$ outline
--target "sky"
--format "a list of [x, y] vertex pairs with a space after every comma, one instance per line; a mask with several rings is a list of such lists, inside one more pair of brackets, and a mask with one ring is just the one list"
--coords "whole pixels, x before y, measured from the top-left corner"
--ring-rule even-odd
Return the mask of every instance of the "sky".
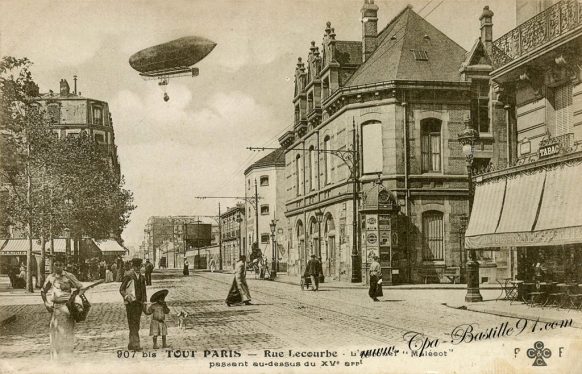
[[[78, 76], [78, 89], [84, 96], [108, 102], [112, 115], [119, 159], [127, 188], [133, 192], [137, 208], [122, 236], [126, 245], [137, 248], [143, 239], [143, 231], [148, 217], [155, 215], [217, 215], [219, 201], [223, 209], [236, 203], [235, 199], [197, 199], [196, 196], [244, 196], [244, 169], [266, 153], [247, 151], [248, 146], [278, 147], [278, 137], [293, 127], [293, 76], [298, 56], [306, 60], [311, 40], [320, 46], [327, 20], [335, 29], [337, 40], [361, 40], [361, 7], [364, 0], [195, 0], [191, 1], [121, 0], [0, 0], [0, 56], [29, 57], [33, 64], [33, 77], [43, 92], [58, 91], [60, 79], [65, 78], [73, 86], [73, 74]], [[495, 39], [515, 27], [515, 0], [377, 0], [379, 31], [408, 4], [418, 13], [468, 51], [479, 36], [479, 17], [485, 4], [495, 13], [493, 30]], [[188, 35], [202, 36], [217, 43], [215, 49], [197, 65], [200, 71], [199, 77], [172, 79], [167, 89], [170, 101], [162, 101], [163, 92], [155, 81], [145, 81], [128, 64], [129, 56], [142, 49]]]

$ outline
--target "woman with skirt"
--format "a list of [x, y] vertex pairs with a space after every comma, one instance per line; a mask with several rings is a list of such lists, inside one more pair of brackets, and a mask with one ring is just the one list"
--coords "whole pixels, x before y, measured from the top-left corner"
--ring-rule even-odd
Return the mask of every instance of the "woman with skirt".
[[372, 262], [370, 266], [370, 279], [369, 296], [376, 302], [381, 301], [376, 297], [383, 296], [382, 287], [381, 267], [378, 261], [380, 257], [374, 256]]
[[[74, 332], [75, 322], [70, 313], [67, 303], [72, 295], [73, 289], [79, 289], [79, 295], [83, 294], [82, 284], [78, 281], [74, 275], [63, 270], [65, 264], [61, 261], [57, 259], [54, 263], [54, 272], [48, 276], [41, 291], [41, 296], [45, 304], [46, 309], [51, 314], [51, 318], [49, 327], [50, 337], [50, 351], [52, 359], [60, 359], [65, 358], [73, 352], [74, 344]], [[50, 301], [46, 296], [51, 290]]]
[[227, 297], [225, 303], [229, 306], [243, 302], [246, 305], [251, 305], [250, 299], [251, 301], [250, 292], [246, 280], [246, 256], [241, 254], [240, 258], [235, 267], [235, 276]]
[[189, 262], [186, 260], [184, 260], [183, 273], [184, 276], [188, 276], [189, 274]]

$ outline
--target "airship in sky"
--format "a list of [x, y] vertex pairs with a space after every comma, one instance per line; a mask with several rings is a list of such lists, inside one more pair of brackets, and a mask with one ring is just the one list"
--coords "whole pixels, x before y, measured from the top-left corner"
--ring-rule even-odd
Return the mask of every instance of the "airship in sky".
[[129, 59], [130, 66], [137, 71], [146, 79], [158, 79], [160, 87], [164, 88], [164, 100], [168, 101], [169, 97], [165, 91], [171, 77], [175, 77], [194, 76], [198, 76], [198, 68], [192, 67], [197, 63], [208, 55], [215, 47], [217, 44], [203, 37], [193, 36], [188, 36], [165, 43], [144, 49], [132, 55]]

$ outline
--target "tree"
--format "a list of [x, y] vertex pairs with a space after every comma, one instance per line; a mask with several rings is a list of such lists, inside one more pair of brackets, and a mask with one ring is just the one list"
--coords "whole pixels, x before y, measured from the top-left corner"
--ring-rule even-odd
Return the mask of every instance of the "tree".
[[17, 200], [8, 202], [8, 215], [6, 219], [12, 222], [18, 217], [18, 222], [27, 226], [27, 234], [29, 241], [27, 252], [27, 290], [33, 293], [32, 276], [32, 236], [33, 204], [32, 187], [33, 169], [40, 163], [34, 163], [35, 159], [42, 162], [44, 149], [52, 138], [44, 136], [50, 130], [41, 113], [30, 105], [27, 93], [37, 87], [33, 82], [29, 68], [31, 63], [27, 58], [19, 59], [11, 57], [4, 57], [0, 63], [0, 136], [1, 142], [0, 161], [1, 183], [10, 186], [9, 197]]
[[27, 289], [32, 293], [32, 238], [39, 238], [41, 242], [41, 254], [40, 275], [44, 277], [44, 253], [47, 240], [69, 228], [77, 240], [86, 235], [98, 239], [103, 239], [114, 235], [117, 239], [129, 221], [129, 216], [134, 208], [132, 193], [124, 188], [124, 180], [115, 170], [116, 160], [111, 160], [107, 152], [86, 133], [77, 138], [73, 137], [59, 138], [52, 130], [52, 120], [43, 109], [38, 97], [38, 88], [32, 79], [29, 69], [31, 64], [29, 60], [4, 57], [0, 63], [0, 111], [0, 182], [9, 187], [6, 206], [2, 207], [5, 212], [0, 218], [12, 224], [26, 225], [29, 242], [27, 253]]

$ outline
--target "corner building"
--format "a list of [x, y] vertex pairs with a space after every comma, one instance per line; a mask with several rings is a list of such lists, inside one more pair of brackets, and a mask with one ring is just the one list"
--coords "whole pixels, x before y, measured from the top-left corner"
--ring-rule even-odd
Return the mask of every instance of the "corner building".
[[[285, 158], [287, 185], [285, 214], [289, 220], [290, 244], [289, 268], [291, 273], [301, 274], [311, 253], [320, 254], [326, 279], [347, 281], [365, 279], [372, 256], [379, 254], [385, 282], [398, 283], [448, 281], [444, 275], [448, 268], [460, 269], [466, 260], [461, 247], [460, 228], [462, 217], [468, 215], [468, 182], [464, 155], [456, 136], [468, 125], [476, 125], [481, 117], [484, 142], [476, 152], [474, 164], [479, 165], [504, 157], [502, 141], [492, 136], [497, 130], [489, 126], [488, 73], [476, 52], [484, 47], [477, 43], [473, 51], [466, 51], [407, 6], [378, 33], [377, 26], [378, 7], [370, 0], [362, 5], [362, 41], [339, 41], [330, 23], [326, 26], [321, 50], [312, 42], [306, 62], [299, 58], [295, 74], [294, 127], [278, 140], [286, 150]], [[482, 20], [482, 38], [489, 38], [490, 25]]]
[[535, 280], [534, 266], [539, 262], [544, 270], [544, 280], [550, 282], [579, 284], [582, 280], [582, 198], [580, 192], [582, 181], [582, 4], [576, 0], [553, 1], [519, 1], [516, 10], [518, 26], [495, 40], [491, 46], [494, 70], [490, 74], [495, 89], [491, 92], [493, 105], [493, 126], [506, 127], [508, 131], [507, 153], [509, 162], [496, 164], [490, 171], [477, 176], [475, 180], [475, 200], [466, 235], [466, 247], [491, 253], [497, 265], [499, 279], [518, 279], [527, 283]]

